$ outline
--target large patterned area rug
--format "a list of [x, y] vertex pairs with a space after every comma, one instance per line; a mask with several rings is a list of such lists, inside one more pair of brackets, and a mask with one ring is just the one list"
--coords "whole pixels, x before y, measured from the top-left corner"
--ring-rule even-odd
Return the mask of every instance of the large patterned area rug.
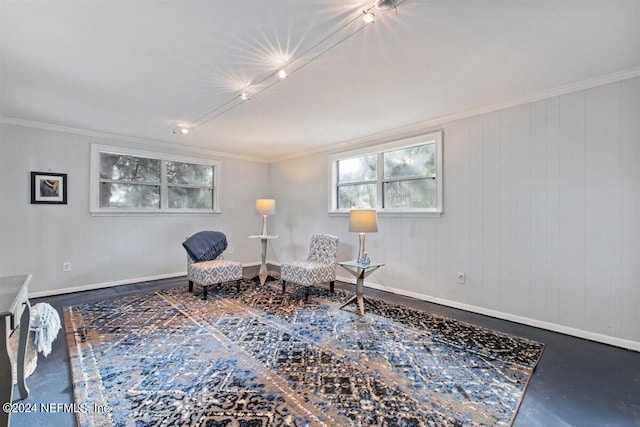
[[126, 425], [269, 426], [488, 426], [511, 425], [533, 371], [543, 351], [543, 344], [400, 306], [373, 300], [364, 317], [338, 307], [352, 295], [343, 291], [331, 295], [324, 289], [315, 289], [305, 303], [302, 288], [282, 295], [274, 282], [255, 289], [251, 282], [244, 282], [240, 292], [228, 285], [204, 300], [179, 288], [65, 308], [65, 322], [80, 426]]

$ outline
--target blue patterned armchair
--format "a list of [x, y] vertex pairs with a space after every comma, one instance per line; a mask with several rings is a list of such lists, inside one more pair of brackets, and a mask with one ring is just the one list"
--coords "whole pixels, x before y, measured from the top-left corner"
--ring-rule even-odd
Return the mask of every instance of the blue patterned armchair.
[[286, 282], [292, 282], [305, 286], [305, 300], [308, 300], [309, 290], [309, 286], [317, 284], [329, 282], [330, 288], [330, 292], [334, 293], [334, 286], [336, 275], [336, 261], [339, 238], [328, 234], [321, 235], [312, 235], [308, 255], [306, 261], [295, 261], [283, 264], [281, 268], [282, 291], [285, 292]]

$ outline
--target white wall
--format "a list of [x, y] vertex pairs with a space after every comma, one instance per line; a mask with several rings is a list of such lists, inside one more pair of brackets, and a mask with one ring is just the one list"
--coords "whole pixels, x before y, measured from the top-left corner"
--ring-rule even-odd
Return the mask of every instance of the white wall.
[[[255, 198], [268, 196], [269, 165], [263, 163], [236, 159], [207, 156], [178, 147], [126, 144], [137, 148], [222, 160], [221, 193], [221, 214], [205, 215], [90, 216], [89, 211], [89, 171], [91, 143], [126, 145], [121, 142], [62, 132], [0, 124], [0, 275], [33, 273], [29, 292], [34, 295], [43, 295], [107, 284], [131, 282], [141, 278], [183, 274], [186, 269], [185, 252], [181, 245], [185, 236], [204, 229], [224, 231], [234, 252], [229, 257], [245, 263], [259, 261], [260, 247], [247, 235], [259, 233], [262, 221], [254, 212]], [[68, 174], [68, 205], [30, 205], [30, 171], [49, 171]], [[62, 272], [62, 262], [72, 262], [72, 272]]]
[[[380, 215], [380, 233], [367, 235], [367, 248], [373, 258], [387, 264], [368, 279], [371, 286], [640, 350], [640, 83], [636, 78], [424, 129], [444, 129], [444, 214], [439, 218]], [[277, 214], [269, 219], [270, 231], [281, 236], [270, 245], [268, 258], [279, 262], [305, 257], [310, 234], [327, 232], [340, 236], [339, 260], [353, 259], [357, 250], [357, 236], [347, 231], [347, 216], [328, 216], [328, 151], [270, 165], [252, 161], [208, 156], [222, 161], [222, 215], [118, 217], [89, 216], [89, 155], [91, 142], [154, 150], [150, 147], [68, 133], [0, 123], [0, 275], [32, 273], [31, 293], [38, 295], [184, 273], [183, 236], [202, 229], [224, 230], [234, 251], [233, 258], [246, 263], [259, 261], [259, 246], [246, 235], [259, 233], [261, 222], [254, 214], [255, 198], [269, 196], [277, 199]], [[69, 205], [30, 205], [29, 172], [49, 170], [69, 174]], [[184, 148], [162, 146], [155, 151], [201, 156]], [[466, 272], [466, 285], [455, 284], [456, 271]], [[62, 273], [62, 262], [72, 262], [72, 272]]]
[[[423, 131], [444, 129], [444, 214], [439, 218], [379, 216], [379, 233], [367, 235], [367, 249], [373, 259], [387, 264], [369, 279], [372, 286], [626, 347], [640, 349], [640, 78], [633, 79], [443, 124]], [[324, 232], [340, 236], [339, 260], [354, 259], [357, 249], [357, 235], [347, 232], [348, 217], [327, 215], [328, 181], [327, 152], [275, 163], [271, 167], [271, 194], [277, 199], [278, 213], [273, 219], [273, 232], [282, 236], [274, 244], [273, 258], [281, 262], [304, 257], [310, 234]], [[457, 271], [466, 272], [466, 285], [456, 284]], [[339, 270], [339, 276], [349, 277], [348, 273]]]

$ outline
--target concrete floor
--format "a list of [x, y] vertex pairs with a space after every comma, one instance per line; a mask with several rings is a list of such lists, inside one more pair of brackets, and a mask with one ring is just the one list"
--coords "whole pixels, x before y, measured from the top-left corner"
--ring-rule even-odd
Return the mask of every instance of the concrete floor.
[[[546, 346], [543, 356], [534, 373], [514, 423], [514, 427], [537, 426], [561, 427], [566, 426], [596, 427], [640, 426], [640, 353], [614, 347], [502, 320], [371, 289], [365, 289], [365, 295], [446, 316], [481, 326], [543, 342]], [[36, 372], [27, 380], [31, 393], [29, 397], [20, 403], [35, 404], [38, 412], [12, 414], [11, 427], [63, 426], [67, 427], [76, 425], [75, 413], [67, 412], [61, 404], [73, 404], [73, 392], [65, 337], [62, 330], [53, 346], [52, 353], [46, 358], [40, 355]], [[59, 310], [66, 306], [178, 286], [187, 286], [186, 278], [177, 278], [75, 293], [32, 300], [32, 305], [38, 302], [48, 302]], [[353, 291], [353, 284], [336, 283], [337, 288]], [[41, 403], [49, 405], [50, 411], [45, 413], [40, 412]]]

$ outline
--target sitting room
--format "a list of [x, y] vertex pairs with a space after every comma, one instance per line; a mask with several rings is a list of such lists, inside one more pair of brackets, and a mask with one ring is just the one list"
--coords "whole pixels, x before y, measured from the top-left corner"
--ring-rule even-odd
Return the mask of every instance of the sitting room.
[[461, 0], [373, 0], [103, 1], [97, 2], [0, 0], [0, 235], [0, 302], [4, 335], [0, 339], [0, 426], [517, 426], [640, 426], [640, 4], [640, 0], [475, 1]]

